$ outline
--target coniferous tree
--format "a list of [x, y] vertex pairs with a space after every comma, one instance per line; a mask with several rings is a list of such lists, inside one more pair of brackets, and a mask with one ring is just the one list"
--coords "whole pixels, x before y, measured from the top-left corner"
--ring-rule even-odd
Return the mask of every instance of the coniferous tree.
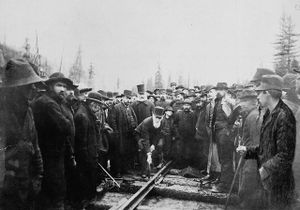
[[158, 69], [155, 74], [155, 82], [154, 87], [155, 89], [159, 89], [163, 88], [163, 81], [161, 71], [160, 65], [158, 63]]
[[82, 64], [81, 53], [81, 48], [79, 47], [75, 60], [75, 61], [71, 68], [70, 69], [69, 73], [69, 77], [74, 83], [79, 84], [80, 84], [82, 76], [83, 76]]
[[283, 15], [280, 20], [280, 32], [279, 32], [277, 41], [274, 43], [275, 45], [276, 52], [274, 56], [275, 62], [274, 64], [276, 73], [280, 75], [280, 76], [284, 76], [287, 72], [293, 73], [292, 67], [292, 63], [294, 59], [295, 61], [297, 56], [296, 44], [297, 40], [296, 37], [298, 36], [294, 31], [294, 24], [292, 23], [291, 16], [287, 17]]

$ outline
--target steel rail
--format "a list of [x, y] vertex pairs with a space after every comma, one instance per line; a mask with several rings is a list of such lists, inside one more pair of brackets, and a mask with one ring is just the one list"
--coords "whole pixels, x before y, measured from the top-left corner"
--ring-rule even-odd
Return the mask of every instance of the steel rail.
[[109, 209], [111, 210], [132, 210], [136, 208], [147, 195], [154, 187], [155, 185], [160, 183], [168, 172], [172, 163], [172, 161], [169, 161], [166, 165], [157, 172], [145, 185], [141, 188], [131, 197], [127, 200], [123, 201], [122, 199], [121, 202], [116, 206]]

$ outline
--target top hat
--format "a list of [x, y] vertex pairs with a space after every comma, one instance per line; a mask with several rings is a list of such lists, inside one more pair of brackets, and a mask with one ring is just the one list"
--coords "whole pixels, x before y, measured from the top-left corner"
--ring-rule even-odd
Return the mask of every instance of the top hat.
[[283, 91], [283, 79], [278, 75], [264, 75], [261, 80], [261, 84], [254, 90], [258, 91], [275, 90]]
[[144, 94], [145, 92], [145, 88], [144, 84], [139, 84], [138, 86], [137, 84], [138, 93], [140, 94]]
[[32, 67], [26, 60], [22, 59], [13, 59], [9, 60], [4, 71], [1, 87], [14, 87], [32, 84], [44, 81], [44, 80], [37, 75]]

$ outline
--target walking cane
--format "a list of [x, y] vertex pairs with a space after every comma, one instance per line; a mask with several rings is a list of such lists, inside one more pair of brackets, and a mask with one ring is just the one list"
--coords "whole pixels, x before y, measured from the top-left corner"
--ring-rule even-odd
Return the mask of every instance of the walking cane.
[[109, 177], [117, 186], [119, 189], [120, 187], [120, 186], [118, 182], [116, 182], [116, 181], [105, 169], [101, 164], [97, 163], [100, 167]]
[[235, 182], [236, 179], [240, 168], [241, 167], [241, 163], [243, 159], [244, 155], [241, 155], [240, 159], [239, 160], [238, 165], [235, 172], [231, 186], [229, 191], [228, 196], [226, 200], [225, 206], [224, 210], [228, 210], [227, 209], [229, 203], [230, 197], [232, 193], [232, 192]]

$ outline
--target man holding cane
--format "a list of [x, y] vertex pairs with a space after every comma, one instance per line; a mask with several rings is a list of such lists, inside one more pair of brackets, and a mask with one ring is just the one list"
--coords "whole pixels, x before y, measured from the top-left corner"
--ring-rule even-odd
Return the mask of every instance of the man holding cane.
[[277, 75], [264, 75], [260, 85], [256, 89], [258, 96], [258, 100], [261, 106], [268, 108], [264, 116], [260, 136], [260, 144], [257, 146], [238, 146], [237, 151], [245, 155], [245, 159], [257, 159], [261, 183], [264, 189], [266, 196], [268, 209], [290, 209], [294, 194], [294, 180], [292, 168], [292, 164], [294, 159], [296, 136], [296, 122], [293, 113], [281, 99], [283, 85], [283, 81], [281, 77]]

